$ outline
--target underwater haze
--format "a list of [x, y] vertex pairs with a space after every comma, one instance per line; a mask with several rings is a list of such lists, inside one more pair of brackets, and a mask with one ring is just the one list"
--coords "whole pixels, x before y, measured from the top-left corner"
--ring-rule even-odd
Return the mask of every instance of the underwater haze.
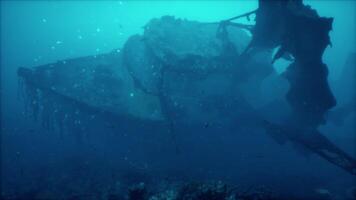
[[[1, 199], [77, 199], [182, 200], [313, 199], [356, 199], [356, 110], [355, 95], [356, 43], [355, 38], [356, 2], [352, 0], [304, 0], [301, 7], [293, 5], [285, 7], [292, 14], [284, 19], [268, 12], [277, 7], [278, 1], [262, 1], [273, 7], [262, 13], [263, 3], [257, 0], [239, 1], [136, 1], [1, 1]], [[324, 47], [319, 59], [310, 59], [319, 48], [319, 44]], [[230, 22], [221, 21], [253, 11], [253, 12]], [[280, 37], [277, 31], [294, 30]], [[332, 27], [324, 28], [323, 24], [332, 23]], [[295, 27], [289, 23], [305, 23]], [[271, 29], [261, 23], [271, 24]], [[260, 26], [263, 34], [257, 34]]]

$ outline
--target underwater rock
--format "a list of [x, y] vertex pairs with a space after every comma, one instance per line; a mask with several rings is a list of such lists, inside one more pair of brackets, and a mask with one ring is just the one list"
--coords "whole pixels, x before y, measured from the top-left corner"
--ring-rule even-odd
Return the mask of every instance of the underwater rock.
[[144, 183], [140, 183], [136, 185], [135, 185], [130, 188], [129, 187], [128, 198], [130, 200], [143, 200], [148, 199], [148, 192], [145, 184]]
[[175, 190], [169, 190], [162, 192], [158, 194], [154, 195], [149, 198], [149, 200], [176, 200], [177, 198], [177, 191]]
[[283, 198], [279, 197], [276, 193], [265, 186], [259, 186], [261, 187], [256, 187], [250, 188], [246, 191], [237, 191], [234, 197], [235, 197], [236, 200], [272, 200], [287, 199], [291, 199], [290, 197], [288, 198]]
[[225, 200], [229, 198], [231, 194], [230, 194], [228, 190], [227, 185], [221, 182], [214, 182], [210, 183], [190, 183], [183, 186], [179, 191], [176, 200]]
[[264, 186], [256, 187], [251, 187], [245, 190], [243, 190], [238, 187], [234, 187], [226, 184], [220, 181], [209, 181], [207, 182], [192, 182], [184, 183], [173, 188], [172, 189], [161, 192], [160, 191], [156, 194], [150, 197], [150, 200], [274, 200], [281, 199], [276, 194], [276, 193]]
[[107, 198], [107, 200], [123, 200], [124, 198], [118, 195], [113, 194], [109, 194]]

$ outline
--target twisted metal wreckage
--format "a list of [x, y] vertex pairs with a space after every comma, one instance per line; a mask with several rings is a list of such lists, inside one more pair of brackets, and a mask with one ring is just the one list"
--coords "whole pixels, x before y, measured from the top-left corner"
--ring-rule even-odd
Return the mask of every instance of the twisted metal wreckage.
[[[144, 28], [144, 34], [131, 36], [125, 44], [122, 50], [118, 49], [108, 54], [65, 60], [31, 69], [27, 68], [19, 68], [18, 73], [29, 113], [36, 119], [40, 118], [43, 126], [51, 130], [58, 129], [60, 133], [67, 131], [78, 133], [85, 131], [86, 125], [91, 123], [98, 116], [113, 120], [124, 131], [143, 131], [170, 132], [173, 138], [182, 126], [186, 129], [200, 126], [205, 123], [232, 125], [237, 131], [240, 126], [238, 119], [245, 118], [253, 122], [253, 126], [265, 129], [267, 133], [276, 138], [284, 138], [307, 149], [356, 176], [356, 161], [332, 143], [316, 129], [325, 121], [325, 113], [337, 104], [327, 82], [328, 69], [322, 61], [323, 52], [330, 43], [328, 34], [332, 27], [332, 18], [320, 17], [315, 10], [303, 4], [302, 0], [276, 1], [259, 0], [259, 6], [257, 10], [217, 23], [202, 23], [177, 19], [168, 16], [151, 20]], [[291, 58], [292, 62], [283, 75], [289, 82], [289, 89], [285, 97], [291, 109], [287, 119], [281, 123], [277, 123], [260, 115], [258, 109], [245, 100], [241, 87], [252, 78], [255, 85], [261, 85], [262, 81], [274, 72], [272, 63], [281, 57]], [[244, 16], [249, 19], [251, 15], [255, 15], [255, 25], [247, 25], [231, 22]], [[272, 51], [278, 47], [277, 53], [272, 59]]]

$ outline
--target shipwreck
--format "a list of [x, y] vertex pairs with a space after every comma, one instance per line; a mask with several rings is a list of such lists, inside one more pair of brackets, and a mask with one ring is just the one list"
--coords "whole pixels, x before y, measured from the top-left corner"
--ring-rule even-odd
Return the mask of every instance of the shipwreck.
[[[78, 134], [85, 132], [86, 124], [94, 123], [99, 117], [116, 124], [127, 132], [152, 131], [172, 134], [173, 140], [182, 127], [195, 129], [215, 125], [228, 127], [235, 132], [245, 126], [262, 129], [280, 142], [289, 141], [302, 146], [356, 176], [356, 160], [336, 146], [318, 131], [318, 126], [326, 121], [325, 113], [337, 103], [327, 82], [327, 66], [322, 61], [322, 53], [330, 42], [328, 34], [332, 27], [332, 19], [320, 17], [316, 11], [304, 5], [302, 1], [268, 1], [260, 0], [258, 9], [242, 15], [216, 23], [205, 23], [179, 19], [169, 16], [151, 20], [145, 27], [143, 35], [133, 35], [128, 39], [123, 47], [104, 54], [64, 60], [34, 68], [20, 67], [18, 73], [22, 93], [28, 114], [42, 123], [43, 127], [63, 134], [70, 132]], [[268, 76], [277, 82], [285, 78], [289, 83], [289, 89], [276, 89], [273, 98], [260, 102], [253, 102], [249, 96], [258, 97], [262, 83]], [[291, 58], [291, 64], [281, 78], [273, 69], [273, 61], [282, 57]], [[288, 104], [280, 104], [278, 119], [265, 116], [261, 110], [279, 100]], [[255, 15], [256, 25], [246, 25], [232, 22], [239, 17], [249, 17]], [[272, 55], [275, 48], [278, 53]]]

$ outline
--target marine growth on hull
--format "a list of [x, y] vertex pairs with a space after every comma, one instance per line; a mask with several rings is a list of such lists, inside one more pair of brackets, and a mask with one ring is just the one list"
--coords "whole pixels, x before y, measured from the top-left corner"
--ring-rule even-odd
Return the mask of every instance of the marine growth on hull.
[[[96, 113], [104, 113], [122, 120], [132, 120], [139, 124], [166, 124], [192, 126], [200, 126], [205, 123], [220, 123], [225, 120], [227, 125], [234, 125], [234, 118], [251, 111], [252, 106], [246, 99], [250, 95], [248, 91], [252, 87], [256, 89], [255, 93], [258, 95], [259, 85], [262, 80], [274, 73], [272, 65], [268, 62], [271, 58], [271, 51], [266, 51], [255, 55], [258, 59], [249, 60], [244, 65], [237, 63], [236, 59], [246, 47], [251, 38], [243, 29], [231, 27], [224, 38], [216, 38], [217, 23], [209, 25], [197, 22], [178, 19], [170, 16], [166, 16], [159, 19], [154, 19], [147, 24], [143, 35], [135, 35], [129, 38], [124, 47], [105, 54], [61, 61], [31, 69], [21, 67], [18, 72], [28, 112], [35, 118], [39, 118], [46, 127], [63, 127], [68, 128], [74, 126], [67, 124], [59, 125], [59, 123], [78, 121], [77, 125], [84, 124], [86, 120], [82, 112], [91, 113], [91, 117], [95, 117]], [[255, 80], [248, 83], [247, 76], [248, 73]], [[253, 68], [260, 68], [259, 73], [253, 74]], [[255, 105], [263, 108], [262, 102]], [[232, 59], [225, 59], [228, 55]], [[265, 104], [273, 100], [266, 100]]]

